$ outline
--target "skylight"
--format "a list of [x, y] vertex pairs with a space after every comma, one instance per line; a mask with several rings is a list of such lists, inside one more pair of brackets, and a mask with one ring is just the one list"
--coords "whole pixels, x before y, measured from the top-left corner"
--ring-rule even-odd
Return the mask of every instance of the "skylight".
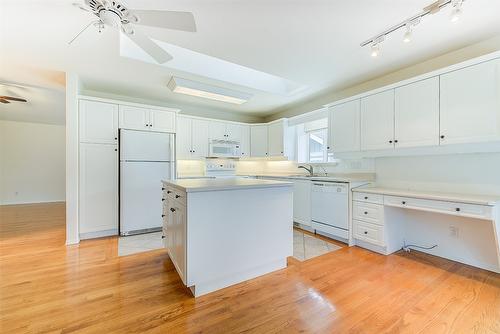
[[[194, 74], [221, 81], [226, 82], [277, 95], [288, 96], [292, 95], [306, 88], [306, 87], [286, 79], [226, 61], [161, 41], [155, 40], [156, 43], [173, 56], [172, 60], [162, 65], [158, 65]], [[122, 34], [120, 36], [120, 52], [121, 56], [130, 58], [150, 63], [157, 64], [151, 57], [138, 47], [128, 38]]]

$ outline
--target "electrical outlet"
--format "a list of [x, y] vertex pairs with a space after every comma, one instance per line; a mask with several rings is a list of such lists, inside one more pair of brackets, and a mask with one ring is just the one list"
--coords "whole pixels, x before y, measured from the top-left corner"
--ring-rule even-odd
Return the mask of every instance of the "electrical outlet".
[[459, 228], [455, 226], [450, 226], [449, 228], [449, 232], [451, 237], [458, 238], [459, 236]]

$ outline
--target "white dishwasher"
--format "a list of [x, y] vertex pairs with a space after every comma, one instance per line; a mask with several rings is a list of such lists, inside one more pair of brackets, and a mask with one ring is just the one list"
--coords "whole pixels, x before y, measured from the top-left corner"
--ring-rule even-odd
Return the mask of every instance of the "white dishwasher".
[[349, 186], [347, 183], [323, 182], [313, 181], [311, 199], [312, 228], [319, 232], [327, 233], [335, 237], [340, 238], [344, 241], [348, 241], [348, 212], [349, 208], [348, 201], [348, 194]]

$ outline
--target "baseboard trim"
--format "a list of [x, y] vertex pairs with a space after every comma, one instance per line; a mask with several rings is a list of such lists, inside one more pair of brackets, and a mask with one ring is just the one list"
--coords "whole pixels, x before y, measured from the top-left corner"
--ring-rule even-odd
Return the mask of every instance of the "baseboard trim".
[[79, 239], [82, 240], [98, 238], [102, 237], [113, 236], [118, 236], [118, 229], [109, 229], [111, 230], [106, 230], [93, 232], [81, 233], [79, 235]]
[[9, 205], [20, 205], [39, 204], [52, 204], [61, 203], [65, 203], [65, 200], [51, 200], [49, 201], [45, 201], [27, 202], [1, 202], [0, 205], [4, 206]]

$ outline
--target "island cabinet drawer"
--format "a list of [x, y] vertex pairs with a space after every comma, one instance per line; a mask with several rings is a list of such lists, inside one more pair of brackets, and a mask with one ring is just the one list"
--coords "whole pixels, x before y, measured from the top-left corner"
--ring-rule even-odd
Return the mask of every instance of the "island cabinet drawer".
[[356, 201], [372, 203], [379, 204], [383, 204], [383, 195], [366, 193], [354, 192], [353, 195], [353, 199]]
[[385, 246], [384, 230], [383, 226], [373, 224], [357, 220], [353, 221], [354, 238], [368, 242], [377, 245], [381, 246]]
[[411, 198], [395, 196], [385, 196], [384, 201], [385, 205], [390, 206], [419, 210], [441, 213], [473, 218], [491, 220], [493, 217], [493, 211], [492, 207], [484, 205], [468, 204], [463, 203], [434, 200]]
[[361, 202], [353, 201], [353, 218], [359, 220], [379, 225], [384, 225], [384, 209], [383, 205]]

